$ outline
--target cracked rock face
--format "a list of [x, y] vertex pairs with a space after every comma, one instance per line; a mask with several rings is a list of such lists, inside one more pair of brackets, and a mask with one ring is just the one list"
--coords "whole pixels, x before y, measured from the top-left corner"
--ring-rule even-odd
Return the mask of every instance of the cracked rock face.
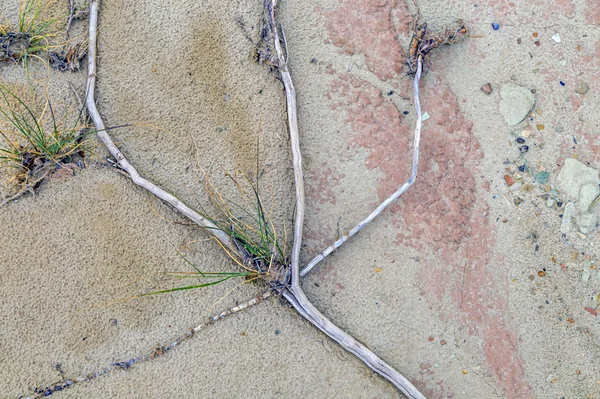
[[560, 171], [557, 178], [556, 183], [561, 192], [567, 195], [569, 199], [575, 201], [579, 199], [582, 188], [587, 185], [598, 186], [600, 183], [599, 172], [577, 160], [569, 157], [565, 162], [563, 167]]
[[556, 183], [561, 192], [571, 201], [566, 204], [561, 227], [561, 232], [566, 234], [576, 228], [581, 234], [588, 234], [594, 231], [598, 222], [598, 215], [594, 206], [594, 202], [600, 194], [600, 183], [599, 172], [574, 159], [571, 158], [566, 160], [564, 165], [559, 174]]
[[500, 91], [501, 100], [499, 106], [499, 111], [509, 126], [515, 126], [525, 119], [535, 104], [535, 99], [533, 93], [527, 88], [512, 84], [507, 84], [502, 87]]

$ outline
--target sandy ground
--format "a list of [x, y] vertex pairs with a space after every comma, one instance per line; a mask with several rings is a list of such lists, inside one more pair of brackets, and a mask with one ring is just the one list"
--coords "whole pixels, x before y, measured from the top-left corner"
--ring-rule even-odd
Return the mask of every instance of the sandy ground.
[[[303, 286], [318, 308], [409, 378], [430, 398], [600, 398], [599, 327], [597, 295], [600, 291], [598, 233], [561, 235], [561, 218], [567, 198], [556, 190], [556, 178], [566, 159], [573, 157], [600, 171], [598, 124], [600, 52], [600, 5], [594, 0], [469, 1], [461, 0], [418, 1], [422, 21], [438, 32], [461, 18], [470, 30], [470, 39], [435, 52], [428, 60], [423, 84], [423, 108], [431, 117], [424, 122], [420, 177], [410, 191], [374, 224], [305, 278]], [[67, 178], [52, 177], [37, 193], [1, 208], [0, 353], [2, 397], [24, 397], [60, 379], [57, 363], [66, 378], [83, 375], [147, 352], [172, 340], [213, 313], [261, 292], [261, 286], [240, 286], [213, 308], [237, 283], [134, 300], [119, 301], [156, 288], [162, 272], [188, 269], [176, 252], [181, 250], [206, 271], [233, 271], [236, 267], [202, 231], [186, 225], [171, 211], [103, 163], [106, 152], [97, 144], [86, 168]], [[98, 86], [98, 106], [108, 125], [134, 124], [112, 132], [120, 147], [143, 174], [191, 204], [208, 204], [202, 171], [208, 171], [219, 191], [234, 196], [220, 168], [255, 173], [257, 154], [272, 196], [269, 203], [278, 226], [290, 226], [293, 215], [293, 187], [283, 90], [275, 75], [251, 59], [252, 46], [240, 24], [256, 39], [261, 2], [245, 0], [230, 4], [214, 1], [105, 0], [101, 2]], [[301, 2], [282, 1], [280, 12], [290, 52], [290, 66], [298, 93], [299, 119], [307, 183], [306, 239], [301, 258], [307, 261], [360, 220], [407, 178], [414, 112], [403, 58], [416, 6], [397, 0], [309, 0]], [[399, 393], [274, 298], [212, 326], [164, 357], [53, 394], [64, 398], [249, 398], [395, 398]], [[499, 112], [499, 89], [510, 82], [535, 91], [533, 113], [518, 127], [510, 127]], [[82, 89], [85, 72], [65, 75], [32, 65], [36, 82], [46, 82], [57, 103], [73, 101], [67, 81]], [[24, 85], [27, 81], [18, 65], [0, 65], [1, 81]], [[0, 17], [15, 20], [17, 0], [0, 3]], [[550, 173], [547, 184], [534, 181], [539, 170]], [[525, 136], [528, 152], [521, 152], [515, 138]], [[494, 88], [490, 96], [479, 89], [487, 82]], [[585, 95], [578, 92], [584, 82], [590, 86]], [[505, 174], [518, 181], [509, 188]]]

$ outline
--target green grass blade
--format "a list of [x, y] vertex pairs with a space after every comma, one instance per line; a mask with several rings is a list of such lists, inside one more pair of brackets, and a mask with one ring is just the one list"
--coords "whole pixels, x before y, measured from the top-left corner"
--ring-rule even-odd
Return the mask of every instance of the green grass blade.
[[148, 293], [141, 294], [140, 296], [146, 296], [173, 292], [193, 289], [202, 288], [215, 285], [223, 282], [231, 278], [232, 277], [227, 277], [220, 280], [213, 282], [206, 283], [197, 285], [193, 285], [163, 290], [156, 291]]

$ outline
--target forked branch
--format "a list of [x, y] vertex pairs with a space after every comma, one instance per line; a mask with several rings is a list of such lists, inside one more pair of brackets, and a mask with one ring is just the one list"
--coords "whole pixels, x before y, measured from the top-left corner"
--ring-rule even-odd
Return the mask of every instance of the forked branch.
[[291, 77], [281, 45], [278, 32], [278, 24], [275, 15], [277, 0], [265, 0], [264, 5], [268, 11], [270, 27], [276, 53], [275, 64], [280, 72], [286, 93], [290, 139], [293, 156], [293, 162], [296, 190], [296, 213], [292, 262], [292, 283], [290, 288], [283, 290], [283, 295], [301, 315], [345, 349], [356, 356], [370, 368], [388, 380], [409, 398], [425, 398], [422, 394], [402, 375], [354, 338], [334, 324], [317, 309], [308, 299], [299, 284], [299, 254], [301, 243], [305, 209], [304, 184], [302, 169], [302, 158], [300, 148], [296, 114], [297, 116], [295, 93]]

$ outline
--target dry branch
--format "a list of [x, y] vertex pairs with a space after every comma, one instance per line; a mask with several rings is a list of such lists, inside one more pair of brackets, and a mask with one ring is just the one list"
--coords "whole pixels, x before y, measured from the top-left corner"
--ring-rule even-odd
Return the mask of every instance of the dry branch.
[[[269, 22], [276, 52], [276, 60], [275, 64], [280, 72], [286, 93], [288, 119], [290, 138], [293, 156], [293, 163], [296, 191], [296, 211], [292, 263], [292, 283], [290, 288], [282, 291], [284, 296], [302, 316], [348, 351], [356, 356], [370, 368], [388, 380], [409, 398], [425, 398], [422, 394], [402, 375], [367, 348], [334, 324], [319, 311], [308, 299], [299, 284], [299, 253], [301, 244], [305, 210], [304, 183], [302, 171], [302, 159], [299, 142], [295, 91], [282, 47], [278, 32], [279, 27], [275, 15], [275, 9], [277, 5], [277, 0], [265, 0], [263, 4], [268, 8]], [[418, 160], [418, 150], [415, 156]]]
[[35, 399], [49, 396], [55, 392], [64, 390], [72, 387], [80, 383], [93, 381], [99, 377], [107, 375], [117, 370], [126, 370], [131, 368], [136, 365], [150, 361], [169, 353], [183, 342], [191, 338], [196, 333], [211, 326], [218, 321], [260, 303], [272, 295], [270, 290], [260, 295], [255, 297], [244, 303], [238, 305], [210, 318], [206, 321], [193, 328], [188, 329], [184, 334], [167, 344], [155, 346], [152, 351], [146, 354], [113, 363], [101, 370], [77, 377], [69, 378], [63, 377], [61, 380], [43, 388], [36, 388], [33, 395], [28, 396], [27, 399]]
[[[281, 292], [300, 314], [347, 350], [362, 360], [365, 364], [391, 382], [402, 392], [410, 398], [420, 398], [424, 397], [409, 381], [367, 348], [335, 325], [318, 311], [307, 298], [299, 284], [299, 256], [304, 216], [304, 188], [297, 121], [295, 91], [280, 41], [275, 14], [276, 0], [271, 0], [264, 3], [268, 10], [270, 26], [276, 52], [276, 65], [281, 74], [286, 93], [289, 126], [293, 156], [294, 173], [296, 185], [296, 215], [291, 265], [292, 271], [291, 287]], [[127, 172], [134, 182], [168, 203], [197, 224], [206, 228], [226, 246], [237, 253], [237, 249], [231, 239], [211, 222], [200, 215], [172, 195], [140, 176], [136, 169], [130, 164], [108, 135], [95, 104], [94, 98], [96, 71], [98, 0], [92, 0], [90, 7], [90, 27], [89, 34], [87, 104], [90, 115], [96, 126], [99, 137], [123, 170]]]
[[358, 233], [384, 211], [387, 207], [401, 196], [405, 192], [409, 189], [416, 180], [418, 168], [420, 136], [422, 122], [422, 118], [419, 93], [419, 86], [422, 70], [422, 58], [418, 58], [417, 64], [418, 64], [414, 79], [414, 102], [416, 113], [416, 125], [414, 134], [413, 149], [412, 171], [408, 180], [395, 192], [391, 195], [383, 202], [365, 219], [359, 223], [352, 229], [310, 261], [302, 270], [300, 275], [304, 276], [310, 272], [317, 264], [346, 242], [351, 237]]
[[98, 136], [122, 169], [127, 172], [134, 183], [148, 191], [169, 204], [198, 225], [207, 229], [228, 248], [235, 252], [237, 249], [227, 234], [220, 230], [213, 223], [202, 216], [173, 195], [167, 192], [153, 183], [142, 177], [135, 168], [125, 157], [115, 144], [108, 134], [103, 121], [97, 109], [95, 101], [96, 65], [97, 42], [98, 6], [99, 0], [92, 0], [90, 4], [89, 27], [88, 72], [86, 95], [86, 102], [89, 115], [95, 124]]

